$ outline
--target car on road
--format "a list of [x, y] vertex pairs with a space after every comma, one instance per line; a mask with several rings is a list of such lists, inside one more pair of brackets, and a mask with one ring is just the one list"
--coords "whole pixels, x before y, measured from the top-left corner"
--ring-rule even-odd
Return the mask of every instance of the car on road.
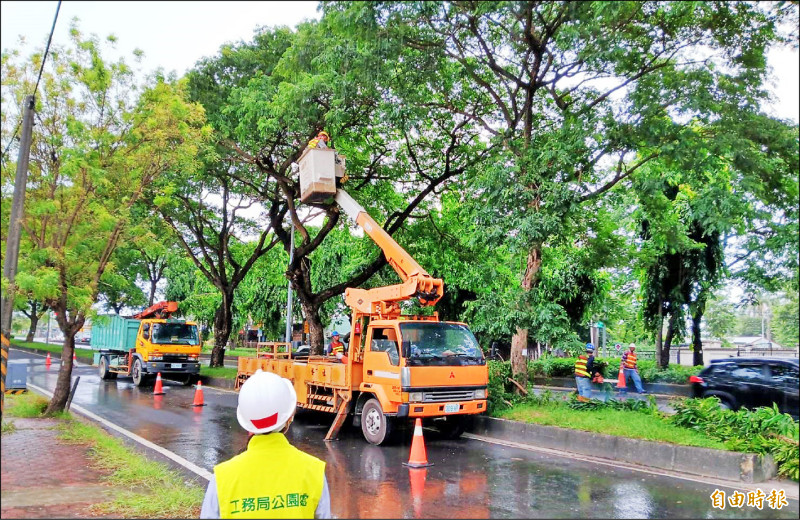
[[752, 408], [776, 404], [781, 412], [788, 413], [797, 419], [800, 414], [799, 407], [798, 390], [800, 367], [799, 358], [731, 358], [714, 360], [696, 376], [689, 377], [693, 397], [717, 397], [723, 407], [737, 411], [740, 407]]
[[91, 333], [89, 332], [79, 332], [75, 337], [75, 342], [77, 343], [86, 344], [90, 344], [91, 342]]

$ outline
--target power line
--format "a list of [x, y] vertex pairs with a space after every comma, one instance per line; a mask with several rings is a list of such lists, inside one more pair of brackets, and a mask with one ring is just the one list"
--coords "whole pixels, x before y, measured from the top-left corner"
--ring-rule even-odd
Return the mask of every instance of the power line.
[[35, 97], [41, 77], [52, 39], [58, 16], [60, 9], [61, 4], [61, 0], [59, 0], [53, 23], [41, 65], [35, 88], [33, 93], [34, 97]]
[[[36, 84], [33, 92], [34, 100], [43, 71], [43, 70], [52, 40], [62, 1], [59, 0], [50, 33], [38, 75]], [[23, 119], [20, 119], [10, 140], [2, 154], [0, 160], [5, 157], [11, 145], [16, 137]]]

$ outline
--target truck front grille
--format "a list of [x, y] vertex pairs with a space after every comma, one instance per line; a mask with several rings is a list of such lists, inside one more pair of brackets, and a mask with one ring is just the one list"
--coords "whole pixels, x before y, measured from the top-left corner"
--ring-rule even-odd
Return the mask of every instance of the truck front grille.
[[163, 355], [163, 362], [185, 362], [189, 359], [187, 355], [178, 355], [172, 354], [170, 355]]
[[458, 401], [471, 400], [475, 393], [471, 390], [463, 391], [465, 390], [459, 390], [457, 391], [441, 391], [423, 392], [423, 402], [435, 402]]

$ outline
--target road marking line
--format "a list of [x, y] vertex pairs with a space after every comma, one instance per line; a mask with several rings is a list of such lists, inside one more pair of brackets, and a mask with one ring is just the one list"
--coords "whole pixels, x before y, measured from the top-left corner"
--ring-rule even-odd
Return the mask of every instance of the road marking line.
[[[183, 467], [208, 480], [212, 478], [212, 473], [205, 469], [200, 467], [169, 450], [153, 443], [150, 441], [141, 437], [136, 434], [101, 417], [78, 405], [73, 403], [70, 407], [83, 415], [102, 424], [159, 453], [179, 464]], [[28, 386], [39, 392], [52, 398], [52, 393], [47, 390], [32, 384], [28, 382]]]
[[[540, 447], [532, 445], [497, 439], [468, 433], [463, 433], [462, 437], [478, 441], [542, 453], [548, 455], [604, 465], [612, 467], [631, 470], [665, 477], [674, 478], [716, 486], [723, 486], [733, 490], [748, 489], [755, 490], [768, 484], [768, 482], [757, 483], [735, 482], [699, 476], [691, 476], [681, 473], [644, 467], [632, 464], [594, 457], [563, 451]], [[798, 496], [790, 496], [792, 488], [786, 488], [787, 498], [798, 500]]]

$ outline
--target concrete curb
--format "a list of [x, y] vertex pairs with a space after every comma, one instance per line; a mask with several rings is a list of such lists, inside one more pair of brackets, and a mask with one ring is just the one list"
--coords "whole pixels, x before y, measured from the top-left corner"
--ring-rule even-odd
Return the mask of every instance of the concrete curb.
[[[655, 394], [691, 397], [692, 391], [690, 385], [673, 384], [665, 383], [643, 383], [643, 387], [648, 393]], [[576, 388], [575, 379], [566, 377], [535, 377], [531, 380], [533, 385], [550, 386], [568, 388]], [[606, 378], [606, 381], [610, 383], [614, 386], [615, 379]]]
[[551, 426], [544, 426], [482, 416], [476, 416], [470, 433], [506, 441], [529, 444], [539, 447], [619, 461], [655, 468], [714, 478], [751, 483], [763, 482], [776, 477], [777, 469], [772, 456], [726, 451], [620, 437]]
[[199, 379], [205, 387], [206, 386], [233, 390], [235, 381], [234, 379], [221, 378], [217, 377], [203, 376], [199, 376]]

